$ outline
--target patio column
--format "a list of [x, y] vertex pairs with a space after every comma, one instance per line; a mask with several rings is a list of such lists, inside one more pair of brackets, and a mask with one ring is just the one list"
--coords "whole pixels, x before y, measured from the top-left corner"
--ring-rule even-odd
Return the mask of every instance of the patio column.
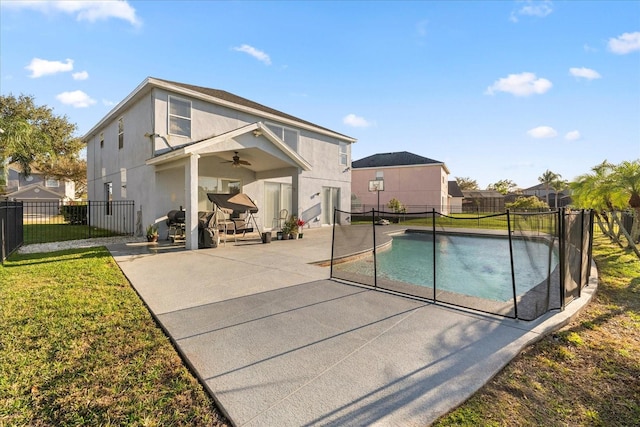
[[185, 172], [185, 198], [187, 206], [185, 206], [186, 211], [185, 220], [185, 233], [186, 237], [185, 248], [188, 250], [194, 250], [198, 249], [198, 165], [199, 154], [191, 154], [186, 161]]

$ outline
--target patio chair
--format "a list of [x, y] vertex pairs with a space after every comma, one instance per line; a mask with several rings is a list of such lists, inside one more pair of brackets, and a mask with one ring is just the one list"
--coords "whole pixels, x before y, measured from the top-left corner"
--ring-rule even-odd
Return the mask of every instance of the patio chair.
[[288, 214], [288, 210], [286, 209], [281, 209], [277, 218], [273, 218], [272, 228], [282, 230], [282, 227], [286, 221], [289, 215]]

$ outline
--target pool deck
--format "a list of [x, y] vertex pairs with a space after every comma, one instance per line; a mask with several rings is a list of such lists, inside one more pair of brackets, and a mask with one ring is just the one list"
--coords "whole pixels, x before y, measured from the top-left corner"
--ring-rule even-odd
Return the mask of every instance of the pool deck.
[[[307, 229], [303, 239], [262, 244], [257, 238], [233, 241], [217, 248], [188, 251], [178, 247], [133, 243], [108, 246], [114, 258], [190, 367], [235, 426], [382, 425], [427, 425], [463, 402], [496, 374], [526, 346], [566, 324], [593, 296], [597, 287], [597, 273], [592, 266], [590, 283], [564, 311], [555, 311], [529, 322], [498, 317], [421, 301], [329, 280], [329, 268], [313, 264], [330, 258], [332, 229]], [[401, 231], [400, 227], [386, 226], [380, 232]]]

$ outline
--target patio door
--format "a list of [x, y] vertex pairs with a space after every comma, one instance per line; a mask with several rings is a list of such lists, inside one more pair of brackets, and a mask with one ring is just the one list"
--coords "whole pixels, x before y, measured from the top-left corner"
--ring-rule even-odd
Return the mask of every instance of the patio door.
[[264, 212], [263, 223], [265, 227], [274, 228], [279, 228], [277, 219], [279, 218], [282, 209], [286, 209], [290, 216], [292, 212], [292, 188], [291, 184], [276, 183], [270, 182], [265, 182]]
[[322, 225], [332, 225], [334, 217], [334, 209], [340, 209], [340, 189], [332, 187], [322, 187]]

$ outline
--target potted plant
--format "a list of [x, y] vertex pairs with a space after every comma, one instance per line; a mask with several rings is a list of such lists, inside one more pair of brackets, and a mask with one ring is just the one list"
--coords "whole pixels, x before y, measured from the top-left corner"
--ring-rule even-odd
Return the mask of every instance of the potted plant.
[[153, 224], [151, 224], [147, 227], [146, 232], [146, 237], [148, 242], [157, 242], [159, 233], [158, 232], [157, 227]]
[[297, 222], [298, 238], [303, 238], [303, 231], [302, 233], [303, 228], [306, 223], [307, 222], [300, 218], [299, 219], [298, 217]]
[[291, 238], [297, 238], [297, 217], [294, 215], [290, 216], [284, 223], [282, 228], [283, 236], [283, 240], [287, 240]]

